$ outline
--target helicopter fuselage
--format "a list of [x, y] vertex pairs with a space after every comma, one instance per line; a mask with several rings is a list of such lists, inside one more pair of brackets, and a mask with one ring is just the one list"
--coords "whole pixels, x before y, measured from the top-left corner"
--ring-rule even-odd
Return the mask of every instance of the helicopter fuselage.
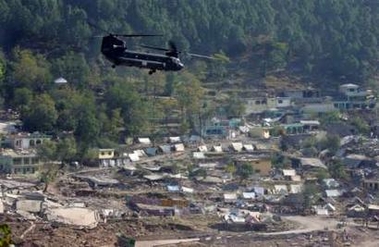
[[111, 62], [113, 67], [121, 65], [133, 67], [144, 68], [150, 69], [150, 74], [154, 73], [156, 70], [173, 71], [177, 71], [181, 70], [184, 66], [181, 62], [178, 57], [174, 56], [170, 56], [163, 54], [149, 53], [145, 52], [133, 51], [126, 48], [125, 42], [112, 36], [107, 36], [103, 38], [101, 51], [105, 58]]

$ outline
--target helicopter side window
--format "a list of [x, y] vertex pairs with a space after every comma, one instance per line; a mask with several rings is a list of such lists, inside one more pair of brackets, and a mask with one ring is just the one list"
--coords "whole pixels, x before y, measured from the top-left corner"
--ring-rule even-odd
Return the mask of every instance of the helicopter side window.
[[123, 51], [126, 49], [126, 45], [124, 41], [116, 38], [115, 37], [112, 41], [113, 45], [112, 43], [112, 49], [113, 47], [114, 51], [118, 52], [122, 52]]

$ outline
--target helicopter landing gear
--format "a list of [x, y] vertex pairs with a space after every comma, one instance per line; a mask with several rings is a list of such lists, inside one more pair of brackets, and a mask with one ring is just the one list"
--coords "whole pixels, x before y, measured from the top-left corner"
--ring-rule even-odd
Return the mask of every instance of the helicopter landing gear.
[[151, 75], [157, 71], [155, 69], [151, 69], [149, 72], [149, 75]]

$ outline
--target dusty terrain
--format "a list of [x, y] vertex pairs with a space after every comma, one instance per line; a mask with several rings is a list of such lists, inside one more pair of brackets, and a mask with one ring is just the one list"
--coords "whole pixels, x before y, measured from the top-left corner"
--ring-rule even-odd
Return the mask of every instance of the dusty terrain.
[[[122, 233], [126, 235], [136, 237], [136, 247], [146, 247], [161, 244], [165, 246], [181, 246], [185, 247], [216, 246], [263, 246], [331, 246], [331, 238], [335, 239], [335, 246], [342, 246], [343, 241], [351, 246], [379, 246], [379, 241], [376, 228], [366, 228], [351, 222], [343, 229], [336, 229], [337, 220], [332, 218], [293, 216], [285, 217], [284, 221], [291, 221], [296, 228], [286, 231], [266, 233], [250, 232], [244, 232], [238, 233], [234, 232], [218, 231], [208, 228], [206, 222], [201, 222], [201, 218], [187, 219], [150, 218], [149, 220], [137, 219], [129, 219], [99, 224], [97, 228], [90, 230], [73, 228], [66, 226], [56, 226], [38, 222], [32, 223], [17, 220], [14, 216], [1, 218], [2, 222], [8, 223], [12, 229], [14, 242], [20, 246], [43, 246], [48, 247], [73, 246], [119, 246], [116, 233]], [[192, 242], [171, 244], [168, 239], [183, 239], [195, 240]], [[198, 221], [197, 227], [190, 227], [189, 224], [193, 224]]]

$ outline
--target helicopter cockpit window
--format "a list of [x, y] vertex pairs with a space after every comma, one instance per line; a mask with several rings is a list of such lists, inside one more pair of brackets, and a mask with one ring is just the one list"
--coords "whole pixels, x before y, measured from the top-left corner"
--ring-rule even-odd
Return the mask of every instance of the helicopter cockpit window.
[[172, 60], [175, 64], [179, 64], [180, 62], [180, 61], [178, 58], [174, 58], [173, 56]]

